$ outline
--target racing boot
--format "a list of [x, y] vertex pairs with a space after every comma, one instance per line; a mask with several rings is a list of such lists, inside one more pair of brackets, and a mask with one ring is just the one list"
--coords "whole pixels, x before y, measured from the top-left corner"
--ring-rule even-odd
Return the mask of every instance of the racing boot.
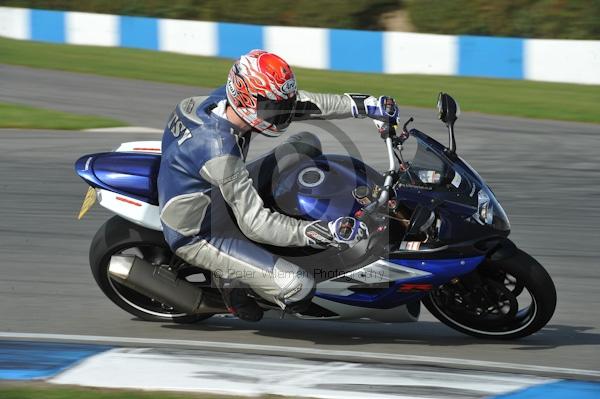
[[218, 277], [214, 277], [215, 282], [222, 295], [225, 304], [229, 312], [240, 319], [251, 322], [256, 322], [262, 319], [264, 312], [262, 308], [258, 304], [255, 299], [249, 296], [250, 291], [241, 283], [234, 279], [227, 279]]
[[308, 310], [312, 302], [312, 300], [316, 291], [316, 287], [313, 286], [309, 294], [302, 299], [294, 301], [284, 300], [278, 301], [280, 306], [282, 310], [281, 318], [284, 318], [285, 314], [302, 314]]

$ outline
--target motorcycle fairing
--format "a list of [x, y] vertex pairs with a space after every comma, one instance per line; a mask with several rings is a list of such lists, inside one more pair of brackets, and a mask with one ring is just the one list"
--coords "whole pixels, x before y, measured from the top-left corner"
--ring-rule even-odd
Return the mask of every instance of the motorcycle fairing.
[[159, 214], [159, 207], [143, 201], [138, 200], [126, 195], [116, 193], [110, 190], [96, 189], [96, 194], [99, 205], [130, 221], [131, 222], [153, 230], [162, 231], [162, 227]]
[[[380, 260], [361, 268], [318, 284], [315, 296], [332, 301], [354, 306], [382, 309], [388, 309], [420, 299], [426, 292], [454, 278], [471, 272], [484, 260], [486, 256], [476, 256], [453, 259], [392, 259], [388, 261]], [[377, 270], [384, 270], [385, 275], [376, 276]], [[386, 277], [400, 276], [400, 278], [387, 279]], [[373, 278], [380, 281], [373, 284]], [[368, 277], [372, 277], [369, 282]]]
[[[507, 237], [510, 231], [510, 224], [504, 210], [483, 178], [461, 157], [448, 151], [446, 147], [417, 129], [412, 129], [409, 134], [419, 142], [418, 158], [414, 158], [417, 168], [423, 162], [426, 169], [429, 160], [437, 160], [438, 165], [431, 168], [442, 173], [442, 181], [438, 184], [416, 186], [409, 184], [400, 184], [396, 190], [397, 195], [401, 198], [405, 196], [412, 196], [416, 202], [421, 203], [429, 199], [440, 200], [450, 212], [458, 214], [463, 220], [463, 226], [466, 222], [473, 238], [486, 232]], [[493, 211], [493, 218], [491, 223], [482, 223], [477, 220], [476, 214], [478, 210], [478, 195], [480, 191], [485, 193], [488, 198], [490, 206]], [[448, 232], [447, 238], [467, 239], [458, 231]], [[480, 224], [480, 228], [474, 226]], [[465, 212], [470, 214], [465, 216]]]

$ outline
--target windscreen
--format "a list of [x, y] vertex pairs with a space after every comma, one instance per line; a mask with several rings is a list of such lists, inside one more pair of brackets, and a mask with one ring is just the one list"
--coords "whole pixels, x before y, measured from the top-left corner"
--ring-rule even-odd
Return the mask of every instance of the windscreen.
[[452, 165], [430, 146], [429, 144], [417, 137], [409, 139], [405, 144], [403, 152], [405, 164], [409, 167], [404, 172], [401, 180], [405, 183], [409, 183], [413, 185], [437, 186], [446, 184], [454, 177]]
[[491, 190], [477, 172], [458, 156], [449, 154], [444, 146], [420, 132], [412, 131], [410, 139], [404, 145], [405, 151], [403, 151], [406, 168], [400, 176], [400, 184], [406, 187], [426, 188], [435, 192], [435, 196], [446, 201], [463, 204], [473, 208], [474, 218], [483, 224], [490, 224], [501, 230], [508, 230], [510, 225], [504, 211]]

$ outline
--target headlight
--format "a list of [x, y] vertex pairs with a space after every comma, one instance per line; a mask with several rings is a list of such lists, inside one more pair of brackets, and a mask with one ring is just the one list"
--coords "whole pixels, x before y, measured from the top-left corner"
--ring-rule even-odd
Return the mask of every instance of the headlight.
[[494, 210], [490, 200], [489, 195], [483, 190], [478, 191], [478, 210], [477, 215], [481, 223], [490, 224], [492, 223]]
[[497, 230], [506, 231], [510, 231], [510, 224], [505, 212], [502, 207], [491, 193], [485, 187], [478, 192], [478, 206], [477, 213], [473, 215], [473, 218], [480, 223], [490, 225]]

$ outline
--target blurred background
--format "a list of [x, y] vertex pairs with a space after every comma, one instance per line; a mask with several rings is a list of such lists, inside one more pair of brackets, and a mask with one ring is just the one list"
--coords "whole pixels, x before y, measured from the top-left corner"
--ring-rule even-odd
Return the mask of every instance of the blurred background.
[[[187, 349], [196, 341], [358, 352], [448, 359], [444, 366], [483, 368], [481, 361], [531, 365], [527, 373], [538, 374], [559, 368], [586, 371], [570, 378], [600, 379], [600, 298], [598, 268], [600, 228], [600, 0], [466, 0], [274, 1], [260, 0], [36, 1], [0, 0], [0, 332], [10, 337], [40, 334], [122, 337], [125, 343], [137, 340], [184, 340]], [[109, 151], [126, 141], [159, 140], [168, 115], [182, 98], [207, 94], [224, 83], [233, 59], [253, 48], [264, 48], [286, 57], [294, 67], [300, 89], [332, 93], [359, 92], [394, 96], [400, 105], [402, 120], [415, 116], [415, 127], [446, 143], [446, 131], [436, 116], [435, 103], [440, 90], [453, 94], [464, 111], [456, 125], [458, 152], [488, 181], [512, 222], [511, 239], [545, 266], [557, 285], [559, 307], [546, 329], [519, 341], [480, 341], [448, 329], [423, 310], [421, 322], [409, 324], [358, 324], [269, 319], [255, 326], [229, 318], [215, 318], [193, 325], [141, 322], [114, 306], [97, 287], [88, 268], [88, 247], [95, 232], [112, 214], [97, 206], [81, 221], [75, 219], [87, 186], [73, 173], [73, 162], [84, 154]], [[361, 159], [383, 171], [386, 164], [384, 148], [369, 120], [345, 120], [334, 122], [346, 135], [345, 142], [331, 135], [328, 126], [322, 122], [296, 123], [290, 133], [308, 129], [319, 134], [326, 152], [340, 152], [351, 143], [359, 149]], [[455, 397], [480, 397], [496, 392], [466, 387], [470, 372], [449, 378], [411, 373], [412, 364], [392, 376], [400, 382], [385, 392], [390, 396], [414, 385], [413, 395], [440, 397], [448, 387]], [[253, 143], [250, 158], [272, 148], [278, 142], [260, 137]], [[225, 374], [239, 354], [211, 358], [215, 364], [222, 360]], [[313, 364], [290, 368], [290, 375], [300, 381]], [[0, 384], [0, 397], [36, 397], [18, 390], [12, 394]], [[510, 376], [495, 385], [499, 392], [517, 378]], [[0, 364], [10, 356], [0, 346]], [[375, 385], [361, 388], [371, 395]], [[356, 393], [348, 383], [345, 395]], [[395, 367], [386, 363], [384, 375]], [[84, 397], [78, 392], [63, 397]], [[421, 390], [423, 382], [434, 381]]]
[[196, 0], [153, 0], [141, 1], [113, 0], [91, 0], [83, 2], [64, 0], [1, 0], [0, 5], [43, 9], [66, 10], [166, 18], [244, 23], [268, 25], [301, 26], [347, 29], [386, 30], [448, 34], [459, 34], [564, 39], [600, 39], [600, 2], [593, 0], [504, 0], [500, 1], [468, 0], [441, 1], [437, 0], [359, 0], [350, 1], [324, 0], [317, 2], [311, 0], [298, 0], [293, 2], [261, 0], [200, 1]]

